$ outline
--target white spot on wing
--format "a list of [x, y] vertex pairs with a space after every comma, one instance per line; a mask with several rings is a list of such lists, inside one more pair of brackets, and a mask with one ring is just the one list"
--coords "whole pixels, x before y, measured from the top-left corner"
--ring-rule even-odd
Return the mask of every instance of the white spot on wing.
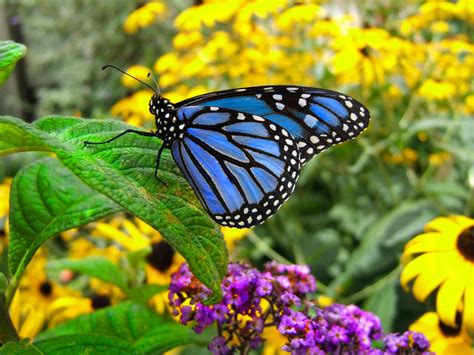
[[278, 103], [277, 101], [276, 106], [279, 110], [283, 110], [285, 106], [285, 105], [279, 102]]

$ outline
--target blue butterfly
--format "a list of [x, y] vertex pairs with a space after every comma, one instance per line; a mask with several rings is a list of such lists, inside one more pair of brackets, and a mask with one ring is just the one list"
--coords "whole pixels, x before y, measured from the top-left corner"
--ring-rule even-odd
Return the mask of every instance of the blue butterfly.
[[99, 144], [108, 143], [125, 134], [131, 133], [160, 138], [163, 142], [158, 152], [155, 174], [157, 178], [160, 157], [164, 149], [170, 149], [176, 163], [212, 219], [221, 225], [242, 228], [251, 227], [261, 223], [274, 214], [294, 191], [301, 167], [317, 154], [333, 145], [356, 137], [368, 126], [370, 115], [368, 109], [353, 98], [335, 91], [301, 86], [258, 86], [214, 92], [190, 98], [175, 104], [160, 95], [148, 85], [155, 93], [149, 102], [149, 110], [154, 115], [157, 130], [153, 132], [128, 130], [104, 142], [84, 142], [88, 144]]

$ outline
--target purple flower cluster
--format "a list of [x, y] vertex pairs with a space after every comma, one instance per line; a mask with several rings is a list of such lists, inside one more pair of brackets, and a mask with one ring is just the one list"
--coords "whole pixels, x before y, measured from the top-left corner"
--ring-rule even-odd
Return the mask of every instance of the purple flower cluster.
[[359, 308], [353, 305], [346, 306], [338, 304], [334, 304], [323, 309], [317, 307], [312, 303], [306, 302], [303, 311], [295, 311], [291, 309], [285, 310], [278, 327], [279, 332], [288, 338], [289, 342], [282, 349], [296, 354], [310, 352], [361, 352], [368, 352], [372, 347], [372, 341], [382, 338], [382, 331], [380, 320], [371, 313], [363, 311]]
[[[429, 350], [430, 346], [429, 342], [423, 334], [407, 331], [402, 334], [392, 333], [394, 334], [388, 334], [383, 337], [383, 341], [385, 345], [385, 352], [380, 351], [379, 354], [387, 353], [394, 354], [432, 354]], [[376, 355], [376, 352], [373, 353]]]
[[[233, 263], [229, 265], [228, 272], [222, 283], [223, 299], [219, 304], [208, 306], [202, 302], [212, 293], [192, 275], [186, 263], [173, 275], [170, 287], [169, 300], [175, 316], [179, 316], [181, 324], [192, 322], [194, 330], [199, 333], [212, 324], [217, 324], [217, 335], [207, 347], [214, 354], [246, 353], [260, 346], [263, 341], [262, 334], [265, 327], [276, 327], [280, 333], [287, 338], [287, 342], [282, 349], [294, 354], [341, 353], [361, 352], [378, 354], [387, 353], [417, 352], [422, 353], [429, 349], [429, 344], [422, 334], [407, 332], [402, 335], [383, 335], [380, 321], [376, 316], [353, 305], [348, 306], [335, 304], [325, 308], [319, 308], [312, 302], [308, 300], [308, 296], [316, 291], [316, 281], [307, 266], [285, 265], [272, 262], [266, 264], [263, 273], [245, 264]], [[373, 340], [382, 340], [385, 346], [382, 350], [372, 348]]]

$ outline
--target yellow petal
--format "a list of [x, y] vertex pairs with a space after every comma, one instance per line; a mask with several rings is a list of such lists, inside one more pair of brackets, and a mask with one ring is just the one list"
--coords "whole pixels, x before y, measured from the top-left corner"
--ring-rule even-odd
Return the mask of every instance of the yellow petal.
[[459, 230], [459, 226], [456, 222], [456, 221], [451, 218], [447, 217], [438, 217], [428, 222], [425, 226], [425, 230], [428, 231], [437, 231], [447, 233], [452, 233], [457, 234]]
[[412, 324], [410, 325], [409, 329], [410, 331], [419, 332], [423, 333], [429, 340], [434, 339], [441, 336], [439, 326], [439, 318], [436, 312], [427, 312]]
[[412, 293], [419, 302], [424, 302], [429, 295], [446, 279], [449, 273], [447, 265], [449, 265], [449, 261], [453, 258], [449, 258], [449, 254], [454, 254], [452, 253], [448, 253], [438, 254], [438, 256], [430, 261], [431, 262], [425, 264], [423, 270], [416, 279], [413, 285]]
[[136, 243], [126, 234], [121, 231], [117, 228], [105, 223], [97, 222], [94, 229], [92, 233], [94, 236], [101, 237], [115, 241], [124, 247], [128, 250], [133, 250], [137, 249]]
[[21, 338], [27, 338], [25, 337], [31, 338], [35, 337], [43, 327], [45, 319], [45, 313], [40, 309], [36, 309], [30, 308], [24, 313], [26, 314], [25, 319], [22, 324], [18, 332]]
[[455, 215], [457, 216], [452, 216], [452, 218], [459, 226], [461, 230], [463, 230], [469, 227], [474, 226], [474, 219], [469, 218], [461, 215]]
[[149, 245], [149, 241], [137, 227], [137, 226], [130, 221], [128, 220], [124, 220], [123, 223], [124, 228], [126, 229], [130, 236], [135, 242], [136, 244], [136, 248], [140, 249], [143, 248], [147, 247]]
[[465, 326], [470, 333], [474, 334], [474, 265], [470, 265], [470, 270], [466, 275], [467, 283], [465, 292], [464, 297], [464, 303], [463, 322]]
[[433, 232], [429, 233], [425, 233], [418, 236], [409, 241], [406, 245], [403, 254], [414, 254], [418, 253], [439, 251], [446, 250], [451, 250], [455, 249], [456, 235], [452, 234], [447, 235], [440, 233]]
[[456, 323], [455, 321], [457, 308], [465, 290], [467, 281], [466, 277], [471, 266], [460, 260], [459, 261], [450, 263], [449, 265], [445, 265], [445, 267], [450, 269], [451, 271], [449, 276], [440, 288], [438, 292], [436, 303], [436, 308], [441, 320], [446, 324], [452, 327], [456, 327]]
[[442, 258], [442, 253], [431, 253], [427, 254], [424, 254], [417, 257], [408, 263], [404, 268], [401, 274], [400, 279], [401, 284], [406, 290], [408, 282], [409, 282], [427, 269], [431, 268], [439, 263], [439, 259]]

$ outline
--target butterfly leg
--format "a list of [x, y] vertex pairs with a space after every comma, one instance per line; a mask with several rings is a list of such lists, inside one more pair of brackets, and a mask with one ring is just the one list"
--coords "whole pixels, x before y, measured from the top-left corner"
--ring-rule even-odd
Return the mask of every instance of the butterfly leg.
[[106, 144], [111, 142], [125, 135], [130, 133], [134, 133], [143, 136], [153, 137], [157, 136], [154, 133], [150, 132], [139, 131], [139, 130], [128, 129], [113, 138], [112, 138], [102, 142], [96, 142], [84, 141], [84, 145], [86, 146], [91, 145]]
[[167, 147], [165, 143], [162, 143], [157, 154], [156, 164], [155, 168], [155, 172], [154, 174], [156, 179], [162, 183], [163, 183], [165, 187], [168, 187], [166, 183], [158, 177], [158, 171], [162, 153], [165, 148]]

